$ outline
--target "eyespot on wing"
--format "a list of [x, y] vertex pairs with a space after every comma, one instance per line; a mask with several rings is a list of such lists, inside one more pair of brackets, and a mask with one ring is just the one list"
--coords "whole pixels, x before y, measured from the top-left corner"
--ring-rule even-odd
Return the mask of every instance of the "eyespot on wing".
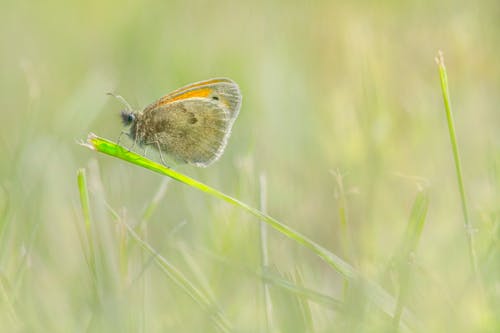
[[175, 159], [197, 166], [206, 167], [218, 159], [224, 151], [233, 123], [228, 110], [225, 106], [209, 99], [203, 98], [191, 98], [184, 101], [177, 101], [159, 107], [143, 115], [148, 122], [157, 124], [168, 123], [163, 129], [159, 125], [153, 129], [154, 133], [148, 133], [153, 148], [159, 148]]

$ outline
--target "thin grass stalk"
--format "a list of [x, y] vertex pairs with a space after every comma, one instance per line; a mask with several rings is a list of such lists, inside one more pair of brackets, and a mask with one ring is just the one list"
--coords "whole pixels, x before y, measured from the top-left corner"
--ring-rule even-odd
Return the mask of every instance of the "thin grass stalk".
[[420, 190], [414, 202], [407, 227], [398, 258], [396, 259], [398, 271], [399, 287], [399, 292], [396, 305], [395, 313], [393, 319], [393, 328], [394, 332], [397, 332], [406, 301], [409, 290], [410, 278], [412, 275], [414, 256], [424, 225], [428, 209], [429, 201], [427, 193]]
[[440, 50], [438, 55], [435, 59], [438, 66], [442, 93], [445, 109], [452, 151], [455, 165], [457, 181], [461, 200], [462, 212], [465, 225], [465, 228], [471, 267], [479, 283], [481, 283], [474, 243], [474, 229], [472, 223], [469, 218], [467, 199], [463, 179], [461, 162], [458, 144], [457, 142], [456, 133], [452, 111], [447, 74], [443, 54]]
[[[349, 235], [350, 235], [348, 219], [348, 213], [342, 174], [339, 169], [335, 171], [330, 171], [335, 178], [337, 184], [338, 192], [338, 212], [340, 221], [341, 239], [341, 246], [346, 256], [350, 254], [350, 261], [355, 263], [354, 256], [354, 252], [352, 248]], [[343, 296], [345, 300], [347, 296], [349, 291], [349, 279], [344, 278], [343, 285]]]

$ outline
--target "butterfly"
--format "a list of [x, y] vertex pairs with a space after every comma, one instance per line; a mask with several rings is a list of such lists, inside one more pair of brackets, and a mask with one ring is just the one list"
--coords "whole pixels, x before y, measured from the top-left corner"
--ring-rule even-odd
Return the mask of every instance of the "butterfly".
[[[121, 117], [123, 124], [129, 128], [127, 135], [137, 144], [144, 148], [151, 147], [159, 151], [162, 162], [166, 164], [163, 158], [163, 153], [167, 154], [177, 161], [186, 163], [200, 167], [206, 167], [220, 158], [227, 144], [234, 123], [239, 113], [242, 98], [239, 87], [233, 80], [226, 78], [214, 78], [208, 80], [192, 83], [171, 92], [146, 107], [141, 111], [134, 111], [130, 108], [121, 111]], [[119, 95], [115, 97], [123, 99]]]

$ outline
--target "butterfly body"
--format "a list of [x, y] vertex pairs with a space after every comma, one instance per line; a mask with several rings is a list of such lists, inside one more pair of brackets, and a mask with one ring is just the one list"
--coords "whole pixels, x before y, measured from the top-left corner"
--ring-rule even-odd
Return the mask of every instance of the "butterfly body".
[[130, 126], [129, 136], [137, 143], [142, 146], [150, 146], [171, 156], [176, 160], [203, 167], [210, 165], [222, 155], [235, 120], [239, 112], [242, 98], [238, 86], [234, 81], [224, 78], [218, 78], [194, 83], [176, 90], [153, 103], [140, 112], [122, 112], [122, 119], [125, 124]]

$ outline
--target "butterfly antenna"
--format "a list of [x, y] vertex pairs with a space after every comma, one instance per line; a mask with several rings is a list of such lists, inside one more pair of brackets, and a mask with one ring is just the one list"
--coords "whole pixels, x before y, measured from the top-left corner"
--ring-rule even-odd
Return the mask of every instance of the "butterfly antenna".
[[120, 101], [126, 106], [129, 111], [133, 111], [133, 110], [129, 103], [120, 95], [116, 95], [110, 92], [108, 92], [107, 95], [114, 97]]

